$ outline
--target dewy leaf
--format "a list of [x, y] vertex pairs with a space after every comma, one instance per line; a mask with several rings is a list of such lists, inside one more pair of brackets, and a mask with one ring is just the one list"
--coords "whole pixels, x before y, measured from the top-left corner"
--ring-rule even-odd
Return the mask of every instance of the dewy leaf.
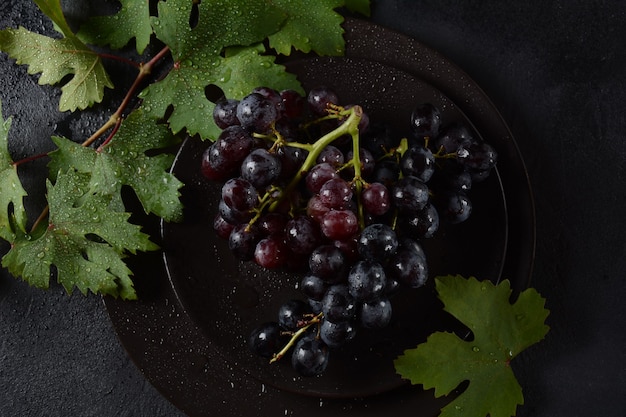
[[544, 324], [549, 312], [544, 307], [545, 300], [532, 288], [523, 291], [512, 305], [509, 300], [511, 295], [510, 283], [506, 280], [497, 285], [487, 281], [479, 281], [474, 278], [465, 279], [459, 276], [445, 276], [436, 279], [436, 287], [445, 309], [469, 328], [473, 332], [474, 340], [464, 340], [453, 334], [445, 332], [437, 332], [428, 337], [427, 341], [416, 348], [408, 350], [394, 361], [397, 372], [413, 384], [422, 384], [426, 390], [434, 387], [436, 397], [448, 394], [464, 381], [470, 381], [467, 389], [442, 409], [441, 417], [475, 416], [508, 417], [515, 415], [517, 406], [523, 404], [522, 391], [510, 367], [510, 361], [523, 350], [544, 338], [550, 328]]
[[131, 113], [120, 127], [118, 132], [108, 144], [99, 150], [87, 148], [63, 138], [53, 138], [59, 149], [51, 153], [50, 173], [71, 165], [77, 171], [91, 174], [90, 189], [99, 195], [120, 196], [122, 185], [128, 185], [133, 189], [147, 213], [153, 213], [168, 221], [178, 221], [182, 219], [182, 204], [179, 200], [182, 183], [168, 171], [173, 161], [173, 155], [164, 153], [158, 154], [158, 150], [171, 146], [179, 142], [166, 125], [156, 123], [156, 119], [147, 115], [141, 107]]
[[[207, 87], [217, 85], [229, 92], [250, 90], [261, 85], [253, 82], [263, 82], [266, 86], [275, 88], [284, 87], [299, 89], [300, 85], [294, 76], [287, 77], [278, 73], [284, 72], [284, 67], [276, 65], [271, 57], [260, 55], [265, 51], [256, 45], [279, 28], [285, 17], [270, 1], [238, 1], [206, 0], [198, 4], [198, 24], [194, 27], [190, 26], [190, 16], [192, 12], [192, 1], [169, 0], [159, 3], [159, 17], [154, 19], [153, 24], [157, 37], [170, 47], [175, 63], [174, 67], [165, 79], [148, 87], [141, 95], [144, 100], [144, 107], [155, 116], [162, 117], [172, 108], [169, 123], [174, 133], [186, 129], [189, 134], [199, 134], [203, 139], [213, 138], [217, 131], [212, 121], [213, 105], [206, 96]], [[225, 48], [251, 46], [252, 50], [237, 49], [240, 53], [232, 53], [226, 57], [222, 55]], [[238, 78], [242, 71], [255, 76], [251, 79]], [[243, 65], [248, 65], [249, 69], [243, 70]]]
[[33, 0], [44, 14], [51, 19], [56, 26], [65, 37], [71, 38], [75, 36], [74, 35], [66, 20], [61, 7], [60, 0]]
[[371, 12], [370, 7], [370, 0], [346, 0], [345, 3], [346, 8], [354, 12], [360, 13], [364, 15], [369, 17]]
[[344, 5], [344, 0], [320, 0], [313, 2], [309, 1], [275, 0], [274, 4], [285, 12], [288, 17], [286, 21], [279, 31], [269, 36], [270, 46], [282, 55], [290, 55], [292, 47], [306, 53], [313, 51], [321, 55], [342, 55], [344, 51], [344, 40], [342, 27], [343, 17], [334, 10], [339, 7]]
[[59, 106], [60, 111], [74, 111], [78, 109], [82, 110], [102, 100], [105, 87], [114, 88], [98, 56], [75, 37], [68, 37], [61, 39], [55, 39], [34, 33], [20, 27], [16, 29], [9, 28], [0, 31], [0, 50], [5, 52], [19, 64], [27, 64], [29, 74], [41, 73], [38, 84], [56, 84], [62, 82], [66, 76], [72, 75], [71, 79], [63, 85]]
[[70, 294], [75, 286], [84, 294], [89, 291], [132, 299], [136, 297], [129, 271], [122, 259], [127, 252], [134, 253], [141, 251], [156, 250], [157, 246], [149, 240], [149, 236], [141, 232], [140, 227], [128, 222], [130, 214], [108, 210], [111, 197], [99, 195], [90, 191], [90, 176], [73, 170], [59, 174], [56, 184], [48, 183], [49, 225], [41, 236], [18, 236], [11, 249], [4, 257], [2, 263], [16, 277], [20, 276], [32, 285], [42, 288], [48, 288], [53, 265], [56, 269], [57, 279]]
[[81, 28], [78, 34], [79, 38], [84, 42], [88, 44], [102, 45], [109, 45], [114, 49], [118, 49], [127, 45], [134, 37], [137, 52], [141, 55], [149, 43], [152, 33], [152, 29], [150, 17], [149, 2], [145, 0], [120, 0], [121, 8], [117, 13], [109, 16], [99, 16], [90, 18]]
[[26, 193], [22, 185], [8, 150], [8, 135], [11, 124], [11, 118], [4, 120], [2, 114], [2, 105], [0, 101], [0, 188], [3, 192], [0, 192], [0, 238], [13, 242], [17, 232], [25, 233], [25, 226], [27, 218], [23, 202]]

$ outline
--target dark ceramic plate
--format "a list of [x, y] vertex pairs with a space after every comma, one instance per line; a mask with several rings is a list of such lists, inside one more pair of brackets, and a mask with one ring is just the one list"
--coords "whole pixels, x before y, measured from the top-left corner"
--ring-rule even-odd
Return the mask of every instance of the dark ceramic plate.
[[[215, 237], [210, 225], [219, 195], [219, 186], [205, 181], [199, 174], [199, 158], [206, 145], [190, 139], [184, 143], [173, 168], [176, 174], [186, 185], [182, 193], [187, 210], [184, 223], [162, 225], [166, 272], [160, 263], [143, 262], [136, 266], [140, 303], [121, 303], [107, 299], [106, 304], [121, 341], [145, 375], [165, 396], [189, 415], [317, 415], [321, 411], [331, 415], [379, 415], [384, 404], [384, 410], [399, 415], [434, 415], [445, 400], [435, 400], [430, 393], [404, 384], [393, 370], [392, 359], [403, 350], [416, 345], [434, 330], [448, 329], [463, 333], [463, 329], [442, 312], [431, 287], [405, 293], [394, 302], [395, 324], [385, 332], [361, 336], [363, 341], [334, 353], [328, 371], [320, 378], [298, 378], [287, 363], [271, 365], [250, 354], [244, 341], [251, 328], [262, 320], [274, 318], [278, 304], [291, 297], [300, 297], [291, 274], [264, 271], [251, 264], [236, 262], [222, 241]], [[286, 64], [298, 75], [306, 88], [326, 83], [337, 90], [344, 103], [360, 103], [373, 119], [393, 122], [402, 136], [413, 104], [428, 101], [442, 107], [445, 122], [462, 121], [471, 124], [477, 133], [498, 149], [500, 159], [497, 172], [471, 191], [474, 212], [469, 222], [442, 230], [427, 246], [431, 275], [458, 273], [494, 280], [509, 278], [515, 290], [527, 287], [534, 249], [534, 221], [532, 201], [524, 166], [510, 132], [486, 96], [464, 73], [435, 52], [410, 39], [364, 22], [349, 19], [346, 24], [347, 58], [310, 58]]]

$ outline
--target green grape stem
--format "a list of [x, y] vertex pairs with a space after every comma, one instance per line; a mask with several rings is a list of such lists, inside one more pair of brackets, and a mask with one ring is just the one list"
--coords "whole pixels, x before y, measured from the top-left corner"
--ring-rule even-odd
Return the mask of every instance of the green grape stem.
[[313, 325], [321, 322], [323, 318], [323, 313], [319, 313], [319, 314], [315, 316], [304, 325], [295, 332], [291, 337], [289, 341], [278, 353], [274, 354], [270, 361], [272, 363], [279, 361], [295, 344], [300, 337]]
[[[279, 199], [270, 206], [270, 211], [274, 211], [284, 200], [295, 189], [302, 179], [317, 162], [317, 158], [324, 148], [339, 138], [347, 134], [352, 137], [353, 147], [353, 158], [355, 174], [355, 179], [358, 179], [357, 183], [361, 182], [361, 166], [359, 152], [359, 135], [358, 126], [364, 113], [360, 106], [355, 106], [348, 109], [342, 110], [338, 112], [339, 116], [348, 117], [337, 128], [326, 134], [313, 143], [310, 148], [307, 157], [297, 173], [283, 191]], [[284, 144], [291, 146], [289, 142]]]

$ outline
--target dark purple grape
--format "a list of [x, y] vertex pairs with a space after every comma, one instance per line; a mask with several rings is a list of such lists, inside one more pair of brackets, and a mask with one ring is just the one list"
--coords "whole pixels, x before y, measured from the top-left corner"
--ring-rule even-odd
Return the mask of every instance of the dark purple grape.
[[235, 125], [225, 128], [218, 137], [215, 143], [216, 152], [222, 157], [234, 164], [239, 165], [252, 150], [255, 142], [248, 132], [247, 132], [240, 126]]
[[223, 157], [217, 148], [216, 143], [214, 143], [204, 151], [201, 160], [201, 173], [206, 178], [213, 181], [219, 181], [227, 179], [234, 174], [238, 165], [236, 161], [229, 160]]
[[369, 260], [362, 260], [354, 264], [348, 275], [348, 287], [350, 295], [358, 302], [366, 302], [378, 299], [385, 294], [386, 286], [386, 276], [383, 268], [379, 263]]
[[222, 186], [221, 195], [223, 201], [231, 208], [240, 211], [246, 211], [250, 210], [258, 204], [258, 193], [255, 187], [250, 182], [240, 178], [231, 178]]
[[370, 182], [378, 182], [384, 185], [389, 188], [398, 181], [401, 172], [400, 167], [396, 161], [392, 159], [383, 159], [375, 164], [374, 170], [370, 178]]
[[437, 198], [437, 206], [440, 216], [447, 221], [453, 224], [457, 224], [466, 221], [470, 216], [472, 209], [472, 205], [470, 200], [464, 192], [447, 192]]
[[382, 298], [374, 301], [363, 303], [360, 311], [359, 320], [361, 327], [373, 329], [380, 329], [388, 326], [392, 317], [392, 305], [389, 299], [385, 298]]
[[306, 377], [310, 377], [318, 375], [324, 372], [328, 364], [329, 352], [328, 346], [320, 339], [311, 336], [301, 338], [295, 345], [292, 355], [292, 368], [301, 375]]
[[[370, 178], [374, 171], [375, 165], [375, 160], [371, 152], [364, 148], [360, 148], [359, 153], [359, 158], [361, 170], [361, 177], [366, 179]], [[355, 173], [354, 166], [348, 166], [344, 171], [344, 177], [350, 180], [354, 177]], [[347, 161], [351, 161], [353, 158], [353, 151], [349, 150], [346, 156]]]
[[402, 242], [402, 243], [396, 254], [391, 259], [387, 268], [390, 277], [411, 288], [418, 288], [424, 285], [428, 278], [428, 267], [425, 254], [421, 247], [416, 241], [407, 239]]
[[310, 273], [319, 277], [329, 284], [341, 282], [345, 278], [346, 268], [346, 261], [344, 256], [340, 249], [330, 244], [322, 245], [313, 250], [309, 258], [309, 265]]
[[413, 145], [404, 154], [400, 162], [400, 167], [404, 176], [415, 176], [423, 182], [428, 182], [431, 178], [435, 171], [435, 158], [431, 150], [421, 145]]
[[435, 137], [439, 132], [441, 124], [441, 114], [438, 108], [430, 103], [424, 103], [416, 106], [411, 113], [410, 123], [413, 134], [418, 138], [430, 137], [431, 138]]
[[229, 237], [229, 248], [236, 258], [245, 261], [253, 259], [256, 246], [259, 239], [259, 232], [255, 225], [241, 224], [234, 227]]
[[321, 163], [313, 166], [306, 176], [305, 181], [307, 189], [313, 194], [318, 194], [322, 186], [329, 180], [333, 178], [341, 178], [333, 166], [328, 163]]
[[335, 146], [331, 145], [327, 145], [324, 149], [321, 150], [316, 161], [317, 164], [323, 163], [327, 163], [336, 168], [338, 168], [344, 164], [345, 160], [344, 154], [340, 149]]
[[252, 93], [242, 98], [237, 107], [237, 117], [243, 127], [247, 130], [259, 133], [264, 133], [268, 131], [272, 123], [276, 121], [278, 114], [275, 103], [271, 100], [258, 93]]
[[322, 204], [331, 209], [343, 209], [347, 208], [353, 196], [352, 188], [348, 182], [340, 178], [333, 178], [326, 182], [320, 189], [318, 195]]
[[248, 340], [248, 346], [252, 352], [262, 357], [270, 358], [281, 350], [285, 341], [285, 337], [281, 333], [282, 331], [277, 322], [266, 322], [255, 328], [250, 334]]
[[357, 306], [353, 296], [351, 295], [347, 285], [341, 284], [337, 284], [329, 287], [326, 293], [322, 299], [322, 310], [325, 320], [333, 322], [337, 322], [354, 319], [356, 314]]
[[275, 155], [270, 153], [266, 149], [258, 148], [250, 153], [243, 161], [241, 165], [241, 177], [250, 182], [256, 188], [261, 189], [269, 185], [277, 179], [280, 175], [281, 165], [279, 160]]
[[266, 213], [261, 216], [257, 222], [259, 229], [264, 235], [284, 234], [286, 225], [289, 219], [289, 218], [286, 214], [273, 212], [274, 213]]
[[435, 142], [435, 151], [439, 151], [439, 149], [443, 148], [444, 153], [456, 153], [459, 148], [463, 146], [468, 146], [476, 141], [468, 128], [465, 125], [453, 124], [446, 127], [436, 139]]
[[247, 223], [251, 220], [253, 216], [253, 212], [249, 211], [243, 211], [237, 210], [229, 206], [221, 199], [218, 204], [218, 212], [221, 217], [227, 222], [233, 225], [239, 225], [237, 224]]
[[320, 240], [319, 227], [308, 216], [300, 215], [288, 221], [285, 228], [286, 242], [291, 250], [295, 253], [300, 254], [310, 254], [319, 244]]
[[311, 314], [311, 308], [307, 302], [297, 299], [293, 299], [284, 303], [279, 307], [278, 316], [278, 322], [281, 328], [287, 331], [296, 331], [302, 326], [305, 321], [305, 317], [307, 314]]
[[268, 269], [273, 269], [284, 266], [287, 262], [290, 255], [289, 250], [285, 243], [282, 235], [274, 234], [260, 240], [256, 245], [254, 252], [254, 259], [257, 264]]
[[401, 211], [415, 212], [424, 208], [429, 199], [429, 191], [428, 186], [417, 178], [412, 176], [407, 176], [402, 178], [393, 186], [391, 195], [393, 204]]
[[395, 231], [388, 225], [380, 223], [375, 223], [364, 228], [359, 236], [357, 248], [361, 258], [374, 261], [385, 264], [393, 254], [397, 251], [399, 244]]
[[280, 93], [276, 90], [269, 87], [257, 87], [252, 90], [252, 93], [257, 93], [261, 95], [271, 102], [275, 107], [277, 111], [277, 118], [282, 114], [284, 107], [283, 101]]
[[281, 162], [281, 172], [280, 177], [286, 179], [291, 179], [301, 168], [309, 152], [301, 148], [289, 146], [285, 145], [286, 146], [279, 146], [276, 150], [275, 154]]
[[215, 105], [213, 112], [213, 118], [217, 126], [223, 129], [233, 125], [238, 125], [241, 123], [237, 117], [237, 108], [239, 101], [235, 99], [223, 99], [218, 101]]
[[367, 131], [360, 139], [360, 143], [361, 147], [369, 150], [376, 160], [382, 157], [398, 146], [400, 142], [399, 136], [395, 135], [389, 125], [377, 123], [371, 123]]
[[216, 233], [219, 237], [224, 239], [228, 239], [234, 227], [234, 225], [228, 222], [227, 222], [219, 213], [215, 215], [213, 223], [213, 227]]
[[306, 104], [306, 99], [294, 90], [287, 89], [280, 92], [280, 94], [283, 104], [283, 111], [282, 116], [289, 119], [296, 120], [302, 117], [303, 115]]
[[339, 348], [354, 339], [357, 332], [357, 329], [351, 321], [342, 321], [335, 323], [324, 319], [320, 327], [320, 336], [323, 342], [329, 347], [333, 349]]
[[307, 215], [309, 216], [317, 222], [321, 223], [325, 214], [331, 209], [323, 203], [319, 195], [315, 194], [308, 200], [307, 205]]
[[375, 216], [381, 216], [388, 212], [391, 206], [390, 192], [386, 186], [381, 183], [374, 182], [368, 185], [361, 193], [361, 202], [365, 211]]
[[326, 282], [321, 278], [314, 275], [308, 274], [303, 277], [300, 284], [300, 288], [304, 295], [308, 298], [317, 301], [321, 301], [325, 294], [328, 286]]
[[433, 204], [428, 203], [422, 210], [405, 214], [398, 219], [398, 223], [404, 232], [409, 235], [418, 238], [432, 238], [438, 229], [440, 223], [438, 211]]
[[327, 111], [329, 104], [339, 104], [339, 100], [337, 94], [331, 89], [325, 86], [320, 86], [310, 90], [307, 96], [307, 100], [309, 107], [313, 113], [319, 116], [323, 116], [327, 114]]
[[350, 210], [329, 210], [323, 217], [320, 226], [323, 235], [332, 240], [344, 240], [356, 234], [359, 228], [358, 219], [355, 213]]
[[476, 144], [472, 144], [469, 146], [461, 146], [457, 151], [457, 161], [469, 170], [480, 171], [489, 171], [496, 165], [497, 159], [497, 153], [492, 146], [484, 142]]

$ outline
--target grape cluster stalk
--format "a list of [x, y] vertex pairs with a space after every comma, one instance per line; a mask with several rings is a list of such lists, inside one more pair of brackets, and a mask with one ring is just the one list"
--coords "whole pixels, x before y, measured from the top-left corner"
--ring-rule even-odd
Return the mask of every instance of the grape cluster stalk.
[[222, 184], [221, 197], [213, 222], [215, 233], [228, 241], [229, 250], [238, 260], [254, 262], [267, 269], [285, 268], [298, 275], [302, 299], [284, 300], [274, 320], [258, 324], [248, 337], [250, 351], [274, 362], [290, 354], [294, 370], [303, 377], [323, 374], [333, 350], [347, 346], [361, 328], [378, 329], [386, 327], [393, 319], [392, 298], [401, 288], [422, 288], [430, 277], [423, 241], [434, 236], [442, 222], [455, 224], [467, 221], [473, 207], [469, 195], [472, 185], [487, 178], [497, 162], [497, 153], [489, 144], [476, 137], [466, 125], [445, 124], [437, 107], [429, 103], [417, 103], [411, 112], [409, 137], [397, 138], [384, 123], [371, 120], [360, 105], [342, 105], [332, 88], [321, 86], [303, 96], [292, 90], [279, 91], [260, 86], [240, 100], [224, 98], [216, 104], [213, 117], [222, 134], [204, 151], [200, 170], [207, 179]]

